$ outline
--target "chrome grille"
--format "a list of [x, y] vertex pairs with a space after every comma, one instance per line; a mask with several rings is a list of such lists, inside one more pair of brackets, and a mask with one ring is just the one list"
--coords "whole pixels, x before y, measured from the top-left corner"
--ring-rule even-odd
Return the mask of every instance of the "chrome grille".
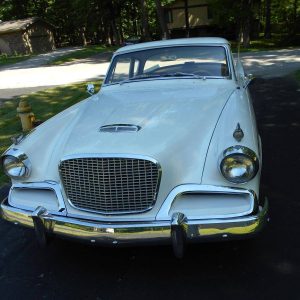
[[74, 158], [62, 161], [60, 167], [60, 171], [65, 191], [68, 198], [72, 205], [78, 208], [106, 214], [115, 214], [141, 212], [149, 209], [155, 204], [159, 181], [159, 170], [157, 164], [148, 160], [133, 158], [118, 158], [106, 157], [102, 158], [89, 157], [85, 158]]

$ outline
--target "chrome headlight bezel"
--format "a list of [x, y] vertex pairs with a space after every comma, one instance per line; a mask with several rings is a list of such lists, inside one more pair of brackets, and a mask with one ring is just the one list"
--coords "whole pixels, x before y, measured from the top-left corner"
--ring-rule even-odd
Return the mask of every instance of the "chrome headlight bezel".
[[[8, 150], [1, 156], [1, 164], [5, 174], [11, 178], [16, 180], [20, 180], [29, 177], [31, 173], [31, 163], [28, 157], [25, 153], [20, 150], [13, 148], [12, 148]], [[16, 161], [14, 162], [19, 164], [21, 165], [17, 168], [21, 168], [19, 174], [20, 175], [15, 175], [11, 173], [10, 174], [10, 170], [8, 170], [7, 166], [5, 163], [6, 159], [10, 159], [9, 158]]]
[[[252, 150], [244, 146], [238, 145], [225, 149], [221, 155], [219, 162], [219, 169], [224, 178], [230, 182], [237, 184], [244, 184], [248, 182], [254, 178], [258, 172], [259, 170], [259, 160], [255, 152]], [[235, 157], [240, 160], [244, 159], [251, 162], [252, 166], [251, 165], [252, 169], [250, 176], [247, 177], [243, 179], [242, 176], [231, 177], [226, 174], [224, 170], [224, 165], [228, 160], [229, 159], [235, 158]]]

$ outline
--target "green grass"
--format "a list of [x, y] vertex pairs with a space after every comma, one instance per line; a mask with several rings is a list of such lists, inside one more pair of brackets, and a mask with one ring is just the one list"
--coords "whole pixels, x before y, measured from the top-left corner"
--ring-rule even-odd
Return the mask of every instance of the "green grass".
[[88, 58], [94, 55], [102, 53], [107, 52], [115, 51], [118, 47], [114, 46], [108, 47], [101, 45], [94, 45], [92, 46], [88, 46], [83, 48], [79, 50], [66, 55], [60, 57], [50, 62], [49, 61], [49, 65], [60, 65], [67, 62], [71, 62], [80, 59]]
[[5, 65], [14, 64], [18, 62], [26, 60], [34, 56], [35, 55], [30, 54], [26, 55], [12, 55], [10, 56], [2, 54], [1, 56], [0, 54], [0, 67]]
[[[279, 35], [273, 34], [272, 38], [270, 39], [264, 39], [262, 35], [262, 33], [259, 39], [250, 41], [250, 47], [246, 48], [243, 48], [241, 44], [240, 48], [240, 52], [251, 52], [264, 51], [282, 49], [286, 48], [297, 47], [297, 42], [292, 43], [288, 41], [288, 37], [284, 35]], [[238, 45], [236, 41], [231, 41], [231, 44], [233, 52], [237, 52], [237, 49]], [[295, 40], [299, 39], [299, 35]], [[300, 46], [299, 44], [298, 47]]]
[[[28, 95], [22, 97], [22, 99], [26, 99], [31, 106], [36, 118], [42, 121], [46, 120], [72, 105], [88, 97], [86, 90], [86, 83], [78, 83], [80, 84], [75, 84], [57, 87], [38, 92]], [[4, 100], [0, 105], [0, 154], [4, 152], [12, 143], [10, 138], [15, 135], [22, 132], [21, 124], [16, 111], [17, 106], [20, 98], [16, 99]], [[9, 181], [9, 178], [4, 174], [2, 169], [0, 167], [0, 187]], [[97, 92], [99, 89], [102, 82], [93, 82]]]
[[299, 70], [294, 73], [294, 77], [300, 86], [300, 70]]

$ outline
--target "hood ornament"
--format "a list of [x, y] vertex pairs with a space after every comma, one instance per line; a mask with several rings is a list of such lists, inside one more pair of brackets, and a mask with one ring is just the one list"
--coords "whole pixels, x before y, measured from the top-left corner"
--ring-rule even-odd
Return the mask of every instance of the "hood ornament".
[[237, 123], [237, 126], [233, 133], [233, 137], [239, 142], [243, 139], [244, 135], [244, 133], [240, 126], [240, 123]]
[[25, 139], [26, 135], [23, 133], [19, 134], [18, 134], [11, 137], [11, 140], [14, 145], [16, 145], [20, 144], [23, 139]]

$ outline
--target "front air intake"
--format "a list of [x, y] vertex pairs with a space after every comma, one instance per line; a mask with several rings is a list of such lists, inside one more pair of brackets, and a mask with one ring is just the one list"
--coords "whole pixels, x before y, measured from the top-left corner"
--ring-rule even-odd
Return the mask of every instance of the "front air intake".
[[73, 206], [79, 209], [105, 214], [137, 213], [146, 211], [152, 208], [155, 203], [159, 185], [160, 173], [158, 164], [149, 160], [134, 158], [110, 157], [87, 157], [83, 158], [75, 158], [62, 161], [60, 167], [60, 171], [63, 184], [68, 199]]

